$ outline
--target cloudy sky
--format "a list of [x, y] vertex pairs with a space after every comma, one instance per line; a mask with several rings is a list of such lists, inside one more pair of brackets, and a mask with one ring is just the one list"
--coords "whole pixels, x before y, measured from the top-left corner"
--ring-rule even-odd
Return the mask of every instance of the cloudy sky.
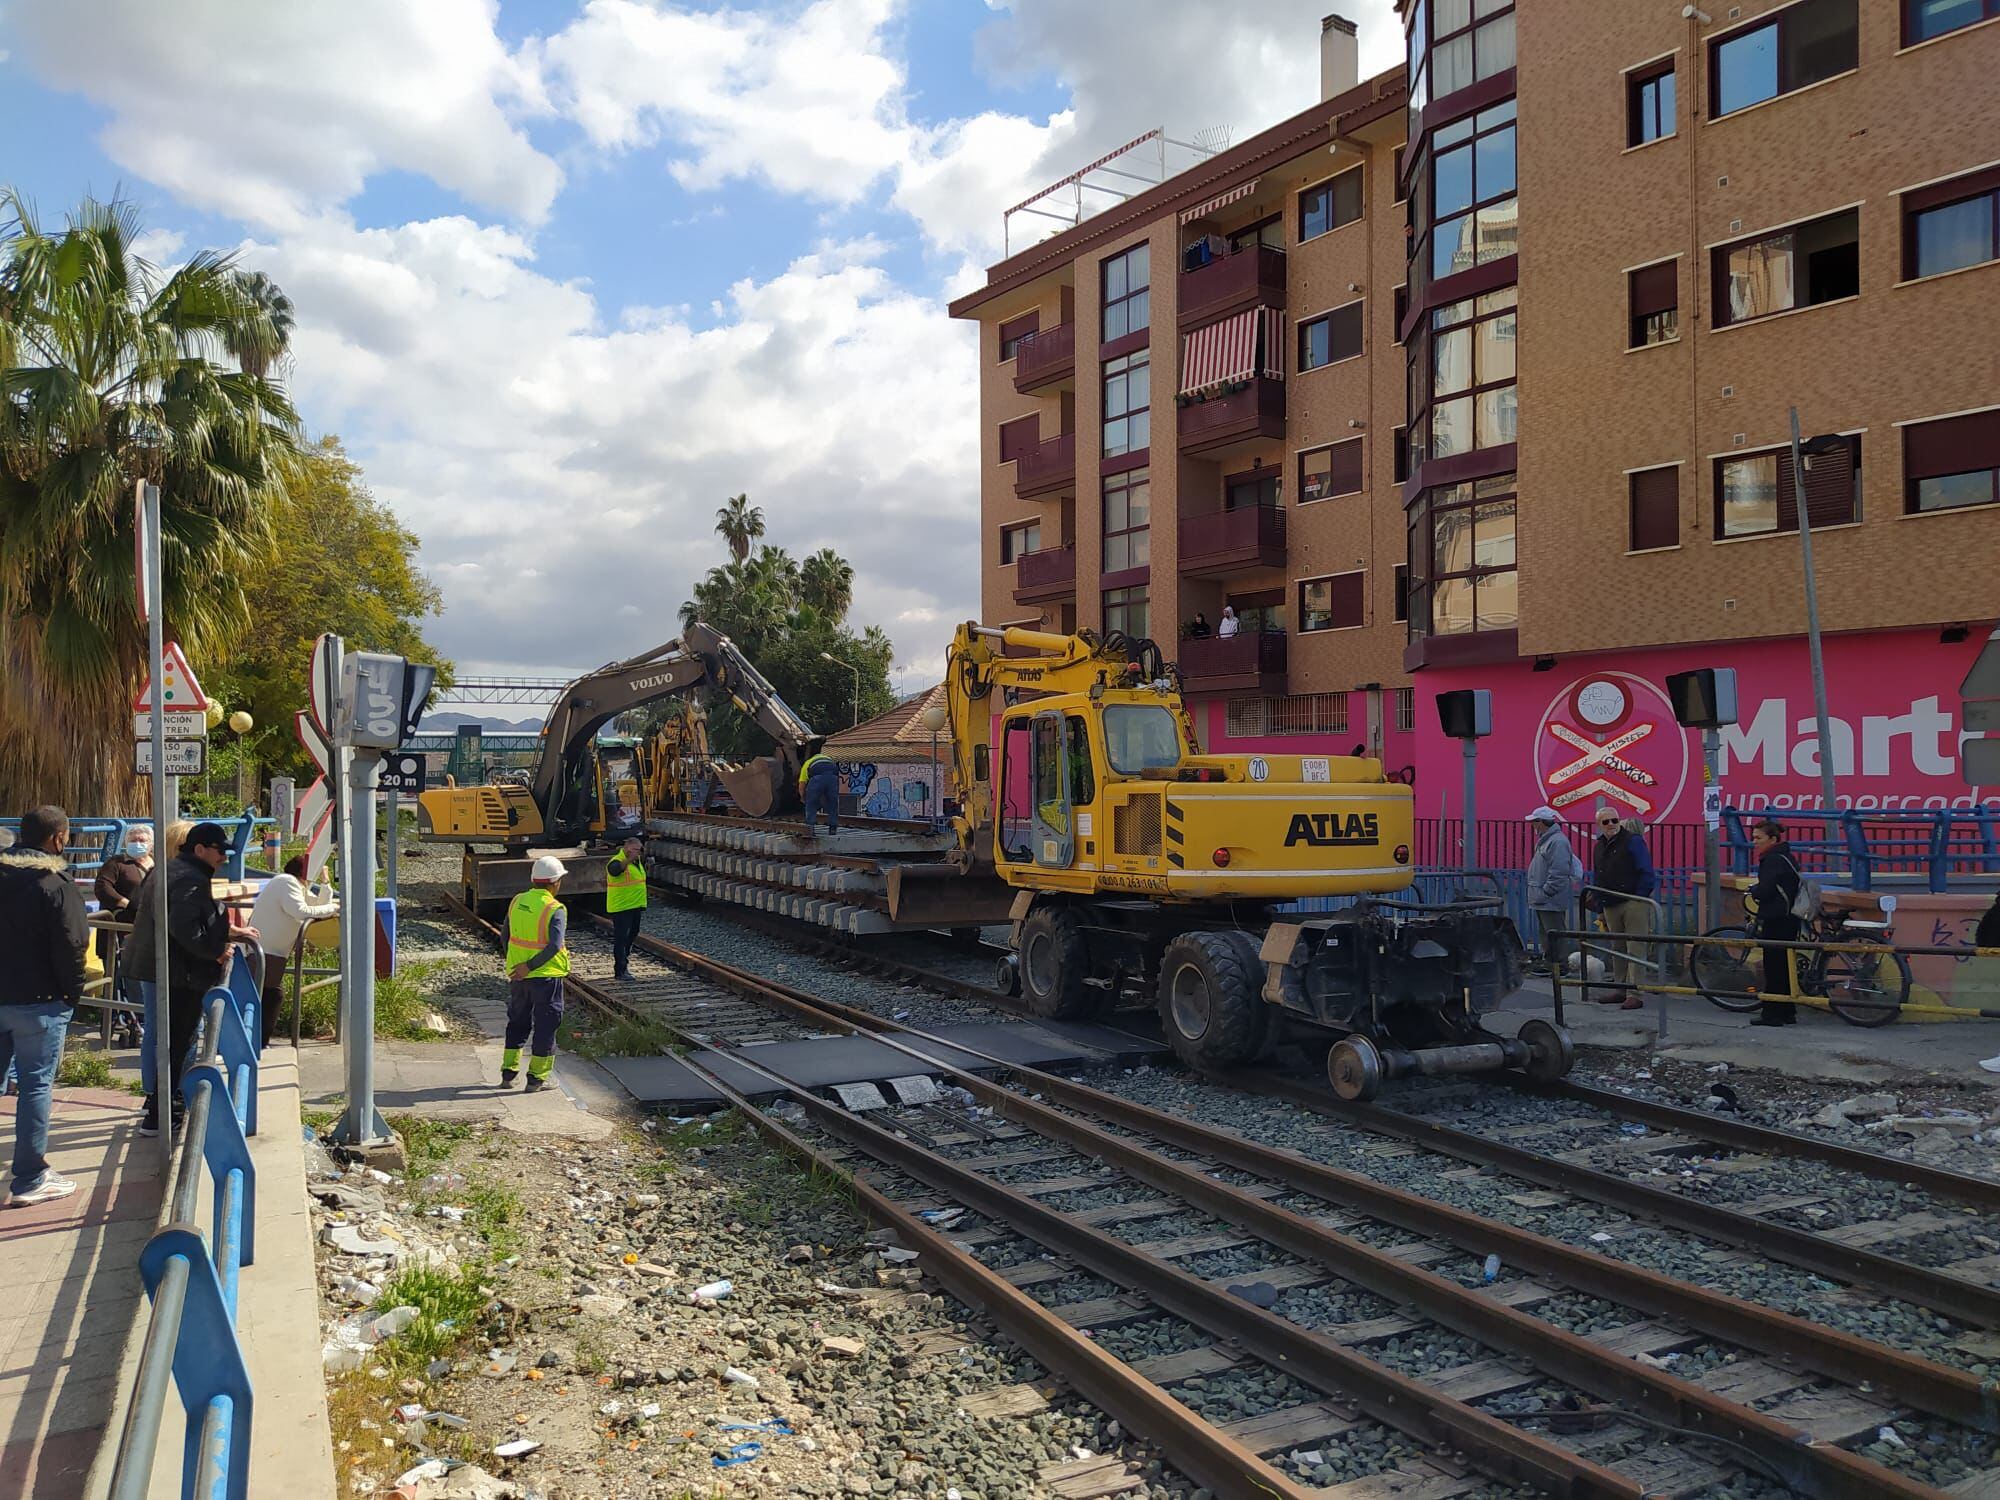
[[[857, 566], [857, 616], [892, 633], [912, 684], [934, 672], [950, 624], [977, 611], [976, 374], [973, 331], [944, 312], [999, 254], [1003, 208], [1154, 125], [1184, 139], [1216, 126], [1240, 140], [1314, 100], [1321, 0], [834, 0], [726, 8], [643, 0], [0, 0], [0, 174], [52, 218], [86, 192], [137, 200], [158, 262], [197, 247], [231, 248], [278, 280], [297, 304], [294, 393], [312, 431], [340, 434], [381, 496], [423, 537], [423, 560], [447, 600], [432, 637], [465, 668], [568, 673], [666, 640], [691, 580], [722, 556], [712, 514], [727, 495], [746, 490], [795, 556], [832, 544]], [[1394, 64], [1397, 44], [1389, 0], [1346, 0], [1361, 27], [1363, 74]]]

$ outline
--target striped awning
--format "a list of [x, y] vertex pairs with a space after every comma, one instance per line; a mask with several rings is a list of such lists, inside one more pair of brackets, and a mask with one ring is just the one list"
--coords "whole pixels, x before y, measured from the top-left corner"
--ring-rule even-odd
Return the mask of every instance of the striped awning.
[[1262, 376], [1282, 379], [1283, 366], [1283, 310], [1262, 307], [1249, 309], [1188, 333], [1183, 339], [1181, 394], [1194, 395], [1221, 385]]
[[1213, 213], [1252, 194], [1258, 186], [1258, 178], [1249, 181], [1181, 213], [1179, 222], [1184, 225]]

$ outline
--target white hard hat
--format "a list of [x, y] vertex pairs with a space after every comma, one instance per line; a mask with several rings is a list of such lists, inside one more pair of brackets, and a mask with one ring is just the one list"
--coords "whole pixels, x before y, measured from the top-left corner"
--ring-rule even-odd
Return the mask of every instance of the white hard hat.
[[532, 880], [536, 883], [555, 882], [563, 878], [567, 872], [563, 863], [553, 855], [544, 855], [536, 858], [532, 868]]

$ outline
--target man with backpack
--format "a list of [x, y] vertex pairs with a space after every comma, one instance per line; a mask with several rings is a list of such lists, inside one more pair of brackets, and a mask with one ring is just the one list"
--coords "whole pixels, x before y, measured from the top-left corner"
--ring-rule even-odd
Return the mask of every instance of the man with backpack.
[[1566, 939], [1555, 936], [1557, 930], [1574, 926], [1577, 896], [1583, 880], [1582, 865], [1570, 843], [1559, 814], [1545, 805], [1530, 813], [1528, 821], [1537, 829], [1537, 839], [1526, 876], [1528, 904], [1537, 925], [1541, 957], [1528, 971], [1535, 974], [1559, 973], [1566, 959]]
[[[1649, 899], [1656, 887], [1656, 877], [1649, 850], [1637, 819], [1623, 820], [1614, 808], [1601, 807], [1597, 814], [1599, 836], [1594, 847], [1592, 891], [1586, 903], [1601, 914], [1605, 930], [1620, 937], [1608, 944], [1620, 952], [1615, 978], [1626, 986], [1644, 982], [1648, 947], [1642, 940], [1653, 931], [1653, 907]], [[1643, 1003], [1638, 993], [1623, 989], [1623, 1009], [1641, 1009]]]

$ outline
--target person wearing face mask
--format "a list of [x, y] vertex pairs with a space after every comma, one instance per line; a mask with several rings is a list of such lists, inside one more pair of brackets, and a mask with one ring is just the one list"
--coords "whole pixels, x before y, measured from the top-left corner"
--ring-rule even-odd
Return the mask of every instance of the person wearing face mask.
[[[94, 883], [94, 895], [101, 912], [122, 922], [131, 921], [131, 903], [153, 866], [153, 831], [150, 825], [138, 825], [126, 831], [122, 849], [106, 858], [100, 867]], [[113, 969], [114, 933], [100, 930], [97, 937], [98, 954], [108, 973]]]

